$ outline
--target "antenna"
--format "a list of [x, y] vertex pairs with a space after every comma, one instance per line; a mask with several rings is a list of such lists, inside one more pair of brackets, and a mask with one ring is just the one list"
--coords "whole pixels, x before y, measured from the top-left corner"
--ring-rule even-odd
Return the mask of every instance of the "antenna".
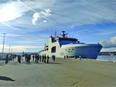
[[55, 38], [57, 36], [57, 32], [55, 30]]

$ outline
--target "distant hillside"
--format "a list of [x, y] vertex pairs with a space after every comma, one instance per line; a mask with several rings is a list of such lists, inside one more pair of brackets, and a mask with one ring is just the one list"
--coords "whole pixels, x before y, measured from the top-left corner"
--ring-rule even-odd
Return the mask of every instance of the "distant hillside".
[[116, 52], [100, 52], [99, 56], [100, 55], [116, 55]]

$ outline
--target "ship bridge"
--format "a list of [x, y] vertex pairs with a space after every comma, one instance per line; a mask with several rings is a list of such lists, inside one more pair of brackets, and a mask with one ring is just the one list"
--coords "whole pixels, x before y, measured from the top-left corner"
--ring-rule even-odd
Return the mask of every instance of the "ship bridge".
[[81, 43], [77, 40], [79, 39], [67, 37], [68, 34], [64, 32], [66, 31], [62, 31], [62, 32], [61, 36], [59, 36], [55, 34], [55, 36], [54, 37], [50, 36], [51, 39], [50, 40], [52, 43], [57, 42], [58, 42], [61, 48], [62, 45], [73, 44]]
[[80, 42], [76, 39], [74, 38], [59, 38], [59, 43], [61, 48], [62, 45], [71, 44], [75, 44]]

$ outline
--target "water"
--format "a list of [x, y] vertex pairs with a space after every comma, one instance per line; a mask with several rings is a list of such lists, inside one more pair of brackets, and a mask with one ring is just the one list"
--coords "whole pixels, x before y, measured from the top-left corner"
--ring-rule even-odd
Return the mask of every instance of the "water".
[[97, 60], [104, 61], [111, 61], [116, 62], [116, 56], [112, 56], [108, 55], [108, 56], [103, 55], [102, 57], [101, 55], [97, 57]]

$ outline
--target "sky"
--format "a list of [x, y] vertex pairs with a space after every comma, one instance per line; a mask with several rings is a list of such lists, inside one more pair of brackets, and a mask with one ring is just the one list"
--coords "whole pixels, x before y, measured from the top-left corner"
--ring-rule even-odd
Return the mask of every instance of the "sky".
[[66, 31], [70, 37], [76, 38], [81, 42], [83, 42], [89, 44], [94, 44], [99, 43], [103, 45], [103, 47], [102, 51], [116, 51], [116, 0], [0, 0], [0, 48], [2, 52], [3, 42], [3, 33], [6, 33], [5, 38], [5, 42], [4, 49], [5, 52], [9, 52], [9, 48], [10, 48], [10, 52], [38, 52], [43, 49], [45, 43], [47, 43], [48, 39], [49, 36], [54, 34], [56, 31], [58, 35], [59, 34], [60, 34], [62, 30]]

